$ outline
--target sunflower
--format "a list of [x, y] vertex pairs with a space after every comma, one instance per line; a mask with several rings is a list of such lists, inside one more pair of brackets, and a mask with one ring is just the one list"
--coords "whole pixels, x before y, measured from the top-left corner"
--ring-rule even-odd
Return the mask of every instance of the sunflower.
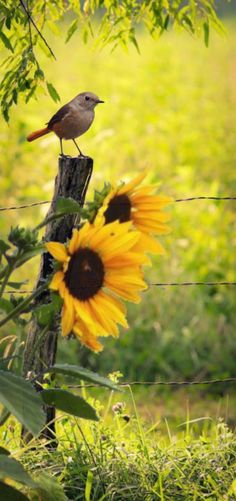
[[118, 220], [104, 226], [86, 223], [80, 230], [74, 229], [72, 237], [67, 246], [57, 242], [46, 242], [46, 248], [55, 259], [61, 263], [61, 269], [54, 274], [50, 287], [58, 292], [63, 299], [62, 318], [62, 334], [66, 337], [71, 331], [85, 344], [95, 351], [100, 351], [101, 345], [97, 340], [97, 336], [105, 336], [109, 335], [118, 336], [118, 324], [128, 328], [126, 317], [126, 310], [124, 304], [118, 297], [137, 303], [141, 300], [139, 292], [147, 288], [146, 284], [143, 279], [141, 265], [147, 263], [146, 255], [132, 250], [141, 237], [138, 231], [129, 231], [131, 227], [131, 221], [121, 225]]
[[[141, 173], [133, 180], [126, 184], [124, 183], [115, 188], [111, 187], [110, 191], [103, 201], [103, 204], [98, 211], [95, 220], [101, 224], [107, 224], [117, 220], [121, 223], [131, 221], [134, 227], [141, 232], [141, 237], [138, 243], [137, 249], [141, 252], [149, 251], [159, 254], [163, 254], [164, 250], [160, 243], [150, 235], [160, 235], [168, 233], [171, 229], [165, 224], [170, 218], [169, 214], [165, 213], [161, 210], [173, 201], [170, 197], [152, 194], [156, 186], [140, 186], [147, 173]], [[135, 245], [133, 250], [137, 250]]]

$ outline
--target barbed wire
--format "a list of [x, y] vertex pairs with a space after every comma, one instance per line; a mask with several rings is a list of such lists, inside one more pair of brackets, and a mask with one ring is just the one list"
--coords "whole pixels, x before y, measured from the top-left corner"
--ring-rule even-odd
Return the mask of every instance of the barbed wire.
[[178, 202], [185, 202], [197, 200], [218, 200], [222, 201], [231, 200], [236, 200], [236, 197], [234, 196], [225, 196], [221, 197], [213, 196], [199, 196], [195, 197], [192, 197], [176, 199], [173, 201]]
[[[114, 384], [121, 387], [138, 386], [174, 386], [178, 387], [183, 386], [188, 386], [205, 385], [225, 383], [236, 383], [236, 377], [229, 377], [221, 379], [219, 378], [211, 380], [189, 381], [133, 381], [119, 382]], [[83, 384], [79, 385], [68, 385], [68, 388], [74, 389], [79, 388], [97, 388], [101, 386], [97, 384]]]
[[[189, 286], [236, 286], [236, 281], [228, 281], [208, 282], [201, 282], [197, 281], [199, 282], [171, 282], [149, 283], [148, 286], [150, 287], [154, 286], [159, 287], [167, 287], [178, 286], [182, 287]], [[4, 294], [29, 294], [34, 292], [34, 290], [7, 290], [9, 291], [4, 291]]]
[[[197, 196], [195, 197], [191, 197], [175, 199], [174, 202], [185, 202], [197, 200], [210, 200], [221, 201], [236, 200], [236, 196], [224, 196], [220, 197], [214, 196]], [[38, 206], [51, 203], [51, 201], [38, 201], [40, 202], [35, 202], [28, 204], [19, 205], [4, 207], [0, 207], [0, 211], [16, 210], [20, 209], [24, 209], [36, 206]]]
[[28, 204], [21, 205], [17, 206], [1, 207], [0, 206], [0, 211], [2, 211], [15, 210], [28, 208], [41, 205], [48, 204], [51, 202], [49, 201], [41, 201], [39, 202], [35, 202]]
[[201, 282], [197, 281], [199, 282], [174, 282], [154, 283], [150, 283], [149, 286], [165, 287], [180, 286], [224, 286], [228, 285], [231, 286], [235, 286], [236, 284], [236, 282], [231, 281], [227, 282], [228, 281], [210, 282]]

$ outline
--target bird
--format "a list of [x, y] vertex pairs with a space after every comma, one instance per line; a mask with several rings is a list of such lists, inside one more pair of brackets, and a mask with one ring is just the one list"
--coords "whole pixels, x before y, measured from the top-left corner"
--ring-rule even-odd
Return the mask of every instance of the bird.
[[91, 92], [82, 92], [58, 110], [47, 123], [45, 128], [35, 131], [27, 136], [27, 141], [30, 142], [47, 134], [53, 132], [59, 137], [60, 143], [61, 155], [64, 155], [63, 151], [62, 142], [63, 139], [68, 140], [73, 140], [74, 143], [79, 152], [79, 156], [84, 156], [75, 140], [78, 137], [85, 133], [90, 127], [94, 119], [95, 114], [94, 110], [98, 103], [105, 103], [97, 95]]

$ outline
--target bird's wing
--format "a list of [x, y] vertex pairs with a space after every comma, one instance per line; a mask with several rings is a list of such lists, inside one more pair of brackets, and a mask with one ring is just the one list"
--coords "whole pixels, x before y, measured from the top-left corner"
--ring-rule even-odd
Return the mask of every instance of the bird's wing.
[[68, 104], [67, 104], [63, 106], [55, 113], [47, 124], [48, 128], [51, 129], [53, 128], [53, 125], [63, 120], [65, 117], [69, 112], [69, 108]]

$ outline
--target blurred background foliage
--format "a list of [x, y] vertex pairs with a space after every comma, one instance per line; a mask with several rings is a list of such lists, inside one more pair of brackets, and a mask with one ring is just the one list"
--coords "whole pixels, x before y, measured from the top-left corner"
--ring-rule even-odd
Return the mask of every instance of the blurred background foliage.
[[65, 23], [62, 31], [59, 23], [67, 18], [69, 22], [65, 34], [65, 44], [79, 30], [81, 37], [85, 43], [92, 38], [96, 47], [110, 45], [113, 49], [121, 45], [126, 48], [131, 43], [139, 51], [137, 32], [140, 27], [144, 27], [153, 36], [160, 36], [172, 26], [182, 29], [193, 35], [199, 36], [203, 35], [206, 46], [208, 47], [210, 27], [222, 33], [223, 27], [216, 13], [216, 0], [187, 0], [183, 2], [179, 0], [146, 0], [142, 3], [138, 0], [86, 0], [79, 2], [75, 0], [18, 0], [8, 0], [7, 5], [4, 0], [0, 0], [0, 43], [6, 48], [7, 58], [2, 62], [3, 70], [3, 77], [0, 81], [0, 97], [1, 109], [5, 120], [9, 121], [9, 112], [13, 104], [17, 104], [20, 95], [24, 97], [26, 103], [34, 96], [38, 95], [38, 91], [45, 87], [54, 101], [59, 101], [59, 96], [55, 87], [47, 78], [40, 56], [41, 51], [56, 60], [55, 51], [48, 42], [47, 34], [48, 30], [55, 35], [63, 36], [65, 28]]
[[[79, 142], [81, 149], [94, 158], [94, 172], [90, 187], [90, 198], [94, 188], [102, 188], [104, 181], [127, 180], [146, 168], [148, 182], [159, 183], [159, 191], [177, 198], [203, 195], [236, 196], [235, 146], [236, 124], [236, 48], [235, 20], [231, 17], [225, 20], [227, 34], [223, 38], [211, 31], [209, 47], [187, 34], [170, 31], [159, 39], [153, 39], [140, 28], [139, 37], [140, 55], [132, 45], [125, 50], [119, 47], [113, 52], [109, 46], [100, 51], [92, 49], [92, 39], [85, 44], [77, 33], [65, 46], [63, 38], [48, 34], [48, 40], [57, 57], [57, 62], [41, 54], [43, 66], [49, 82], [53, 82], [61, 98], [61, 106], [82, 90], [95, 91], [106, 103], [96, 110], [96, 119], [91, 129]], [[104, 352], [98, 356], [80, 347], [77, 341], [60, 339], [58, 361], [80, 363], [103, 373], [120, 370], [127, 379], [149, 380], [178, 378], [183, 379], [236, 376], [235, 362], [236, 344], [235, 287], [222, 287], [160, 288], [153, 286], [143, 294], [143, 300], [139, 306], [128, 306], [130, 329], [122, 332], [118, 340], [106, 339]], [[167, 252], [165, 257], [155, 258], [152, 270], [148, 271], [149, 282], [236, 280], [235, 249], [236, 243], [235, 222], [236, 202], [193, 201], [173, 204], [169, 209], [172, 217], [172, 233], [162, 240]], [[26, 143], [26, 134], [43, 126], [60, 106], [50, 99], [43, 86], [38, 90], [37, 99], [32, 99], [26, 104], [22, 99], [12, 109], [9, 126], [2, 120], [0, 126], [1, 207], [51, 199], [56, 172], [59, 147], [57, 138], [51, 135], [30, 144]], [[12, 225], [18, 224], [32, 226], [41, 220], [47, 209], [43, 206], [23, 210], [2, 212], [0, 222], [1, 235], [6, 235]], [[16, 277], [27, 280], [26, 289], [31, 289], [36, 279], [39, 262], [35, 259], [30, 268], [26, 266]], [[74, 145], [66, 142], [65, 151], [69, 154], [75, 154]], [[61, 31], [67, 33], [71, 19], [60, 24]], [[17, 338], [14, 325], [10, 331], [2, 335], [12, 335], [14, 344]], [[4, 351], [4, 341], [0, 348]]]

